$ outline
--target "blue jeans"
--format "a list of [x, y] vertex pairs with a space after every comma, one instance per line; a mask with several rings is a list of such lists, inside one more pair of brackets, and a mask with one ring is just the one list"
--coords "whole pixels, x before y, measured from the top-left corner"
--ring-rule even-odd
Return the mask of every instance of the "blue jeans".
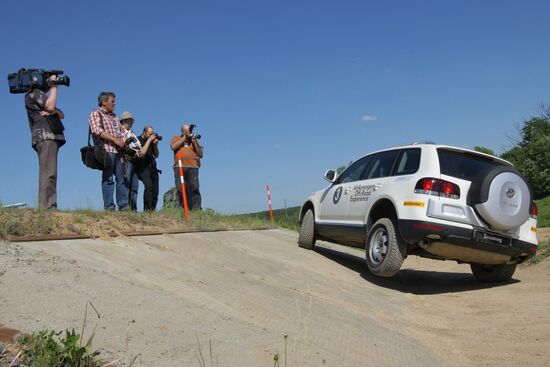
[[133, 162], [126, 160], [126, 174], [127, 186], [129, 189], [128, 205], [131, 210], [137, 211], [137, 205], [138, 189], [139, 183], [138, 176], [135, 169]]
[[125, 210], [128, 205], [129, 186], [123, 176], [122, 163], [118, 153], [107, 153], [112, 162], [103, 170], [102, 179], [102, 192], [105, 210], [116, 210], [114, 201], [115, 181], [116, 183], [116, 203], [119, 210]]

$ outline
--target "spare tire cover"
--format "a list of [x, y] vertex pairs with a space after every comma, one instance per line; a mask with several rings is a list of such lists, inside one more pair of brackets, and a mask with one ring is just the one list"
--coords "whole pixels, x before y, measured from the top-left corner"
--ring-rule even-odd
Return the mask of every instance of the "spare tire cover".
[[[481, 191], [480, 202], [474, 204], [477, 211], [486, 222], [495, 230], [509, 230], [520, 226], [529, 218], [530, 208], [532, 197], [530, 189], [525, 179], [513, 169], [504, 169], [501, 167], [494, 169], [488, 173], [485, 180], [478, 181], [482, 186], [477, 189]], [[490, 181], [491, 175], [495, 177]]]

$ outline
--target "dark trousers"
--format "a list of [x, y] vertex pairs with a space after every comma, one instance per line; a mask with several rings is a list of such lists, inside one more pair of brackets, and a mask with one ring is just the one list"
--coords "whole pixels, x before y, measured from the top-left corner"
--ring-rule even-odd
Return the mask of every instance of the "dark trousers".
[[57, 160], [59, 145], [56, 140], [46, 140], [36, 144], [35, 148], [37, 152], [39, 161], [39, 195], [38, 202], [39, 208], [46, 209], [50, 209], [57, 208], [57, 194], [56, 190], [57, 176]]
[[[187, 202], [189, 209], [201, 209], [201, 196], [199, 188], [199, 168], [190, 168], [184, 167], [184, 179]], [[179, 167], [175, 167], [174, 172], [175, 184], [177, 189], [180, 206], [183, 206], [183, 199], [182, 195], [181, 188], [180, 172]]]
[[144, 211], [155, 211], [157, 206], [159, 190], [159, 175], [156, 166], [149, 166], [144, 168], [140, 168], [137, 172], [138, 177], [142, 181], [144, 185], [143, 202]]
[[137, 202], [139, 181], [135, 166], [134, 161], [125, 159], [124, 166], [125, 164], [125, 179], [129, 188], [128, 207], [133, 211], [137, 211]]

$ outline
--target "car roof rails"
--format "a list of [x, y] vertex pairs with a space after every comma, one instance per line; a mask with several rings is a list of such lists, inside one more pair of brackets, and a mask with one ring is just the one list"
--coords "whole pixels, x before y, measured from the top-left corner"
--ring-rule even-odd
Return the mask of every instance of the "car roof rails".
[[435, 145], [436, 143], [432, 141], [417, 141], [401, 145], [402, 146], [416, 145], [425, 144]]

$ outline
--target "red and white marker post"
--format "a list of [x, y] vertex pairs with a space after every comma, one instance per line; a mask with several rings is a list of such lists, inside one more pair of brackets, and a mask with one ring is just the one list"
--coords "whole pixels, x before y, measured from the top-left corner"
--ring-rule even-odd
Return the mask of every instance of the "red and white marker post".
[[274, 218], [272, 209], [272, 205], [270, 191], [269, 185], [267, 185], [267, 192], [269, 208], [271, 222], [274, 222]]
[[181, 152], [178, 151], [177, 153], [179, 169], [180, 173], [180, 178], [182, 195], [184, 204], [185, 219], [188, 223], [189, 220], [188, 207], [186, 194], [184, 178], [184, 174], [183, 170]]

